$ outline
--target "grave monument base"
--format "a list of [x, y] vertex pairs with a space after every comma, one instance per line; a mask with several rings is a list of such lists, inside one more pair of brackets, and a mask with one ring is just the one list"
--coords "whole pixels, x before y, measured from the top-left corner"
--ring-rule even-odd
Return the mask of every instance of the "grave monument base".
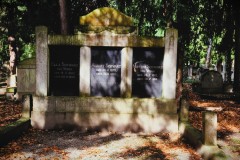
[[[86, 131], [91, 130], [100, 131], [104, 130], [111, 131], [123, 131], [136, 132], [155, 133], [163, 131], [170, 132], [178, 132], [178, 118], [176, 98], [176, 77], [177, 55], [177, 40], [178, 34], [176, 29], [172, 28], [167, 28], [164, 37], [145, 37], [136, 35], [137, 31], [131, 18], [112, 8], [104, 8], [97, 9], [85, 16], [80, 16], [80, 33], [73, 35], [58, 35], [48, 34], [48, 29], [44, 26], [36, 26], [36, 67], [30, 67], [35, 71], [33, 88], [28, 85], [24, 85], [20, 93], [33, 92], [30, 89], [34, 88], [33, 101], [31, 116], [31, 124], [34, 128], [45, 129], [71, 129], [76, 128]], [[85, 30], [87, 25], [89, 30]], [[23, 71], [27, 73], [28, 69]]]
[[98, 131], [133, 132], [138, 132], [155, 133], [163, 131], [170, 132], [178, 132], [178, 117], [176, 104], [176, 100], [168, 100], [153, 98], [107, 98], [85, 97], [56, 97], [58, 96], [41, 97], [33, 96], [33, 106], [39, 106], [33, 108], [31, 115], [31, 123], [34, 128], [45, 129], [78, 129], [83, 131], [87, 131], [91, 130]]

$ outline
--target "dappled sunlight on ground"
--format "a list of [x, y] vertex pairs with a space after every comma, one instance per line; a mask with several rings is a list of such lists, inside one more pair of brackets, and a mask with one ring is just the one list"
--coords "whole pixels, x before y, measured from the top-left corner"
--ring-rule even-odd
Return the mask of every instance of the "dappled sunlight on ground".
[[190, 159], [192, 160], [196, 159], [197, 160], [201, 159], [199, 155], [190, 147], [182, 142], [178, 134], [158, 133], [160, 134], [122, 133], [105, 132], [95, 133], [84, 133], [77, 131], [51, 131], [31, 129], [17, 140], [8, 144], [7, 146], [0, 148], [0, 159], [34, 159], [38, 158], [53, 159], [114, 159], [158, 159], [177, 160], [175, 159], [184, 160]]
[[[239, 159], [240, 155], [240, 122], [239, 124], [240, 116], [240, 106], [239, 102], [230, 100], [215, 100], [203, 99], [199, 97], [200, 96], [193, 92], [190, 86], [185, 86], [188, 90], [188, 98], [190, 106], [207, 107], [221, 107], [224, 109], [223, 110], [217, 113], [218, 123], [217, 131], [218, 147], [223, 150], [223, 151], [226, 155], [230, 156], [229, 159]], [[192, 125], [197, 129], [201, 131], [202, 131], [202, 113], [198, 111], [190, 111], [189, 116], [189, 120]]]

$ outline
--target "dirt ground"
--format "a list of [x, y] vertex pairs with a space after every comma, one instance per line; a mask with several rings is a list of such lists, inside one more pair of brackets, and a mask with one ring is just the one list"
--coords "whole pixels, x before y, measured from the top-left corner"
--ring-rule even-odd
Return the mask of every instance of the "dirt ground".
[[0, 99], [0, 127], [3, 126], [4, 126], [19, 119], [21, 116], [22, 109], [21, 102], [12, 101], [8, 101], [4, 99]]
[[106, 160], [113, 160], [129, 159], [136, 160], [147, 159], [152, 160], [152, 159], [181, 160], [185, 160], [189, 159], [196, 160], [202, 159], [192, 148], [185, 144], [181, 140], [177, 140], [178, 134], [170, 134], [164, 133], [151, 135], [130, 133], [113, 133], [109, 132], [93, 133], [81, 133], [78, 131], [51, 131], [30, 129], [28, 132], [18, 139], [13, 141], [4, 147], [0, 148], [0, 160], [11, 159], [42, 159], [65, 159]]
[[[148, 135], [147, 134], [99, 132], [101, 133], [84, 133], [77, 131], [53, 131], [30, 129], [19, 138], [14, 140], [4, 147], [0, 147], [0, 160], [5, 159], [69, 159], [140, 159], [161, 159], [174, 160], [178, 159], [183, 160], [198, 160], [202, 158], [200, 156], [196, 151], [184, 142], [184, 139], [178, 139], [180, 135], [174, 134], [163, 133]], [[211, 100], [203, 99], [193, 92], [190, 85], [183, 86], [188, 90], [188, 96], [190, 105], [203, 106], [219, 106], [223, 107], [223, 111], [218, 114], [218, 145], [231, 159], [236, 160], [240, 158], [240, 105], [238, 102], [229, 100]], [[0, 126], [3, 126], [15, 121], [21, 117], [21, 102], [15, 102], [0, 100]], [[189, 117], [190, 121], [194, 127], [201, 131], [202, 129], [202, 117], [201, 112], [191, 111]]]

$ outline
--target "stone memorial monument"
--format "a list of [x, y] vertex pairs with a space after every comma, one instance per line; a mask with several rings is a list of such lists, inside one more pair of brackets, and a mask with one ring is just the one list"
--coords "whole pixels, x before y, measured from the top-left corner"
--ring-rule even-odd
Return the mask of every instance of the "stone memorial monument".
[[205, 72], [201, 77], [201, 93], [209, 94], [213, 94], [222, 93], [223, 91], [223, 79], [221, 73], [220, 73], [217, 71], [212, 70]]
[[43, 26], [36, 27], [36, 89], [33, 98], [33, 109], [31, 113], [31, 125], [36, 128], [44, 129], [67, 128], [76, 128], [86, 130], [98, 129], [102, 130], [119, 131], [131, 131], [156, 132], [165, 131], [178, 132], [178, 120], [177, 105], [175, 97], [176, 91], [176, 69], [177, 47], [177, 30], [170, 28], [166, 28], [165, 37], [146, 37], [138, 36], [136, 27], [133, 24], [133, 19], [112, 8], [103, 7], [95, 10], [85, 16], [80, 17], [80, 26], [76, 27], [76, 35], [56, 35], [48, 34], [48, 29]]

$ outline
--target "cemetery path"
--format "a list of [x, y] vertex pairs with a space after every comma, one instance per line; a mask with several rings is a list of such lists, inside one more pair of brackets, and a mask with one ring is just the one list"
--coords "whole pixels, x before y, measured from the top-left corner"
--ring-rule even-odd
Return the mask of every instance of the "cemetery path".
[[196, 160], [202, 159], [199, 154], [190, 147], [179, 140], [177, 140], [178, 134], [169, 134], [165, 133], [150, 135], [130, 133], [113, 133], [109, 132], [93, 133], [81, 133], [78, 131], [51, 131], [31, 129], [17, 140], [10, 142], [7, 146], [0, 148], [0, 159], [57, 159], [81, 159], [90, 160], [119, 159], [117, 160], [126, 159], [134, 159], [132, 160], [148, 159], [187, 160], [187, 159]]
[[[123, 133], [113, 133], [109, 132], [95, 133], [83, 133], [76, 131], [51, 131], [31, 129], [19, 138], [10, 142], [9, 144], [3, 147], [0, 147], [0, 160], [3, 159], [184, 159], [201, 159], [198, 153], [193, 149], [187, 145], [181, 140], [176, 140], [179, 135], [169, 134], [164, 133], [151, 135]], [[223, 107], [223, 111], [218, 114], [218, 146], [232, 159], [239, 159], [240, 155], [240, 106], [239, 102], [227, 100], [222, 101], [203, 99], [191, 91], [191, 86], [183, 86], [189, 90], [188, 94], [190, 105]], [[0, 100], [0, 126], [6, 125], [16, 120], [21, 117], [21, 103], [19, 102]], [[202, 130], [202, 117], [200, 112], [190, 111], [190, 121], [195, 128]]]

